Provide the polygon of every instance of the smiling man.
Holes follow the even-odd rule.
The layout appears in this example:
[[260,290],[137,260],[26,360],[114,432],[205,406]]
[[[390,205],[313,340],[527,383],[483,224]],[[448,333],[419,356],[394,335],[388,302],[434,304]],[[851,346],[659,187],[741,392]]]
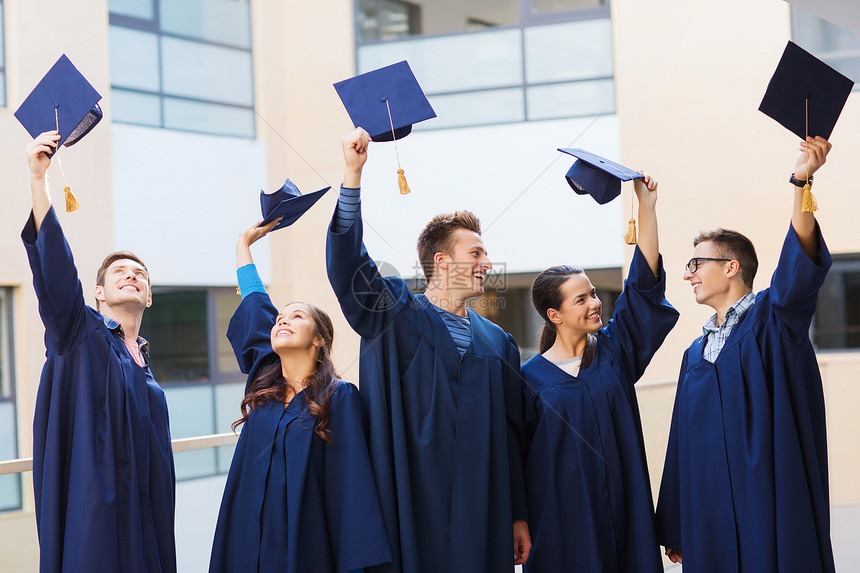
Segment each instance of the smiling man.
[[372,463],[394,562],[377,570],[434,573],[469,571],[473,573],[509,571],[527,559],[531,545],[528,534],[522,464],[523,416],[519,372],[519,352],[510,334],[467,308],[468,300],[483,294],[486,275],[491,266],[478,219],[468,211],[438,216],[430,221],[418,238],[418,256],[428,284],[424,295],[412,295],[403,279],[382,276],[364,247],[359,190],[362,169],[367,159],[369,135],[360,128],[342,140],[346,167],[339,203],[327,236],[327,265],[329,278],[350,326],[361,336],[360,391],[370,416],[369,441]]
[[58,132],[45,132],[27,146],[32,212],[22,234],[32,271],[41,317],[45,326],[46,363],[41,374],[34,417],[33,474],[41,572],[94,571],[110,573],[171,573],[176,571],[174,532],[174,473],[166,399],[148,367],[148,343],[138,335],[144,310],[152,303],[149,273],[142,261],[130,252],[122,251],[109,255],[98,270],[95,296],[97,311],[87,306],[72,255],[53,208],[45,176],[51,160],[46,153],[57,146]]
[[752,242],[738,232],[722,229],[702,234],[694,240],[693,256],[687,264],[684,278],[691,283],[696,301],[716,311],[704,326],[704,333],[686,351],[681,369],[657,511],[658,538],[672,562],[683,562],[684,573],[778,572],[833,572],[834,566],[830,535],[826,434],[822,383],[809,333],[818,293],[832,261],[814,215],[802,210],[804,182],[824,163],[831,144],[817,136],[801,143],[801,154],[791,178],[794,202],[791,223],[770,287],[755,294],[752,289],[758,263]]

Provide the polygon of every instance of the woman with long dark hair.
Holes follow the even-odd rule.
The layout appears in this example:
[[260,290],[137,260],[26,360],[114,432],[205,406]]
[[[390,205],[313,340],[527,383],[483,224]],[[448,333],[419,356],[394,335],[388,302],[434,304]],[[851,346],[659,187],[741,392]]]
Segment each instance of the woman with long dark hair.
[[657,181],[647,175],[633,183],[639,202],[640,237],[625,284],[610,322],[604,327],[601,318],[601,302],[583,270],[566,266],[552,267],[539,275],[532,286],[533,305],[544,321],[539,353],[522,366],[525,387],[527,432],[531,441],[526,464],[527,493],[533,548],[525,570],[530,573],[569,571],[598,571],[602,573],[655,573],[663,570],[654,528],[654,512],[637,401],[634,385],[677,320],[678,313],[665,299],[665,276],[659,251],[656,214]]
[[334,331],[329,315],[313,305],[294,301],[279,312],[272,304],[254,267],[249,245],[266,235],[279,221],[261,227],[254,225],[242,232],[237,243],[237,273],[243,299],[231,319],[227,334],[243,372],[248,376],[240,417],[233,427],[243,426],[225,486],[213,546],[209,572],[290,572],[339,573],[391,561],[366,445],[358,392],[352,384],[338,380],[331,358]]

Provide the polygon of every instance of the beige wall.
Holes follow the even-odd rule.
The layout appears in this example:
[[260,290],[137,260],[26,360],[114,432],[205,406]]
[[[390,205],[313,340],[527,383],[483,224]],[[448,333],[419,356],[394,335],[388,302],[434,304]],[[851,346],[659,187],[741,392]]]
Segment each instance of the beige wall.
[[[761,263],[754,288],[767,287],[789,224],[793,191],[787,180],[798,154],[797,138],[757,109],[790,33],[788,4],[780,0],[705,2],[614,0],[612,5],[616,66],[616,87],[622,157],[630,164],[647,166],[660,180],[659,210],[661,245],[669,278],[668,297],[682,316],[640,384],[639,394],[653,488],[659,487],[676,379],[682,354],[713,310],[695,304],[688,282],[682,281],[682,268],[692,249],[691,240],[699,230],[721,226],[737,229],[753,239]],[[860,146],[860,96],[853,93],[830,140],[834,146],[826,164],[816,176],[815,192],[820,208],[817,216],[831,252],[860,252],[860,235],[854,231],[860,206],[854,159]],[[856,408],[860,352],[821,353],[819,357],[827,400],[832,504],[860,504],[860,487],[856,487],[860,442],[860,417]]]

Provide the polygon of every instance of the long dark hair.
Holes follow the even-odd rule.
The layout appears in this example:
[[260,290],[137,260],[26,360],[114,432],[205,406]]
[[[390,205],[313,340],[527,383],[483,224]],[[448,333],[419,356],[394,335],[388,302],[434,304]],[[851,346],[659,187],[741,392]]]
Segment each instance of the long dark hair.
[[[542,354],[551,348],[555,342],[557,335],[556,325],[550,321],[547,314],[548,309],[558,309],[562,306],[563,300],[562,285],[572,276],[585,273],[582,269],[563,265],[552,267],[542,272],[534,281],[531,291],[533,306],[544,321],[539,344],[539,352]],[[586,346],[579,368],[587,368],[593,360],[596,350],[596,336],[588,332]]]
[[[338,376],[331,359],[331,353],[334,333],[331,319],[324,311],[313,305],[301,303],[306,307],[315,326],[314,335],[322,338],[324,342],[317,350],[317,366],[315,372],[308,378],[304,380],[304,396],[308,411],[316,420],[313,430],[318,436],[329,444],[333,443],[333,433],[327,428],[330,414],[330,400],[337,383]],[[251,411],[256,407],[272,401],[283,403],[294,390],[284,379],[280,359],[277,354],[273,354],[265,364],[260,367],[254,378],[248,386],[240,406],[242,417],[232,424],[233,430],[246,421]]]

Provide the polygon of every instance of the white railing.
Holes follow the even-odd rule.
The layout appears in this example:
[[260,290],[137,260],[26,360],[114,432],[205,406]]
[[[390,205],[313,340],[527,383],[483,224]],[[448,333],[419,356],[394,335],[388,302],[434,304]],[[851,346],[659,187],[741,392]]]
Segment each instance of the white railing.
[[[238,440],[238,435],[231,432],[225,433],[178,439],[172,440],[172,447],[174,452],[193,450],[236,444]],[[0,475],[20,473],[32,471],[32,458],[20,458],[0,461]]]

